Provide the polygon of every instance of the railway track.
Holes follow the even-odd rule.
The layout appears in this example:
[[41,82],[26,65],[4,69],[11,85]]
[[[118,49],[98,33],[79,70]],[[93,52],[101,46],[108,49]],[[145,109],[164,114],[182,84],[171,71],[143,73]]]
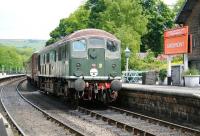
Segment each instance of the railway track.
[[85,134],[76,129],[69,125],[57,120],[46,112],[29,101],[20,94],[18,88],[20,82],[18,81],[11,84],[7,85],[1,89],[1,102],[4,108],[10,119],[11,120],[18,131],[19,135],[24,135],[22,136],[28,135],[33,136],[38,135],[36,136],[52,135],[56,136],[56,135],[60,136],[65,135],[81,135],[79,136],[85,135]]
[[88,136],[132,136],[132,134],[128,132],[126,132],[118,128],[114,127],[112,127],[104,122],[99,120],[100,121],[93,122],[89,121],[82,117],[81,118],[71,113],[76,113],[77,110],[73,110],[68,107],[67,104],[63,103],[63,101],[56,97],[50,96],[44,96],[44,94],[37,91],[31,91],[33,92],[27,91],[31,89],[30,88],[26,89],[22,89],[27,85],[22,84],[20,93],[27,99],[41,108],[49,114],[54,117],[58,120],[60,120],[75,127],[81,131],[85,132],[85,135]]
[[92,135],[90,136],[97,135],[108,135],[115,136],[113,135],[130,136],[134,135],[147,136],[199,136],[200,132],[197,130],[178,125],[164,121],[149,117],[136,113],[110,106],[105,110],[91,110],[81,107],[76,110],[71,110],[67,109],[66,105],[61,102],[58,102],[58,99],[50,98],[48,96],[44,97],[44,95],[36,91],[31,92],[21,91],[18,90],[19,96],[44,111],[47,115],[43,113],[46,118],[50,119],[51,117],[55,118],[58,122],[62,122],[64,124],[70,124],[70,126],[78,130],[81,134],[73,134],[76,135]]
[[99,120],[104,120],[102,121],[109,123],[107,124],[113,125],[117,127],[127,131],[133,134],[133,135],[150,136],[198,136],[200,135],[200,131],[198,130],[179,125],[168,122],[139,114],[115,107],[109,105],[108,109],[104,110],[90,110],[83,107],[78,107],[78,111],[82,113],[82,115],[78,115],[81,116],[86,115]]

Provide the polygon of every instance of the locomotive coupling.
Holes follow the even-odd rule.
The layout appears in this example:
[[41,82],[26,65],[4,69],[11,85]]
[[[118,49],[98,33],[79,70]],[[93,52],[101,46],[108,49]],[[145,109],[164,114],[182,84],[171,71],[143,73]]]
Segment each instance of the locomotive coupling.
[[122,83],[118,80],[113,80],[111,83],[111,89],[115,91],[117,91],[121,90],[122,86]]
[[75,84],[74,82],[75,86],[75,90],[78,91],[84,91],[85,87],[85,81],[82,79],[79,79],[75,80]]

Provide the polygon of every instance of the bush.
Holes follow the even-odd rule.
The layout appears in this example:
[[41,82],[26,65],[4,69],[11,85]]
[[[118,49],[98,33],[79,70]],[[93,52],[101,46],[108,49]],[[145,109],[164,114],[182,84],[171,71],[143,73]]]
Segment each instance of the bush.
[[159,72],[159,77],[161,81],[164,81],[167,76],[167,70],[165,69],[161,69]]
[[188,70],[184,72],[184,75],[199,75],[200,74],[199,70],[195,68],[190,68],[192,69],[188,69]]
[[[165,61],[161,61],[156,59],[153,53],[153,51],[152,53],[149,49],[148,51],[148,55],[147,56],[143,58],[139,58],[139,56],[135,54],[132,54],[131,58],[130,56],[130,62],[129,66],[131,70],[132,69],[142,71],[148,71],[150,70],[159,71],[159,69],[166,68],[167,66],[167,62]],[[124,62],[125,64],[125,61]]]

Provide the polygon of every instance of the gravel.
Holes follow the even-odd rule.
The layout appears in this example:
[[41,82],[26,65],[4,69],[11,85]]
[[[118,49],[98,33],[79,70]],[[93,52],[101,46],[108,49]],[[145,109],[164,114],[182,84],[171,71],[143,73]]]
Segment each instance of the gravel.
[[35,93],[26,82],[25,82],[21,85],[23,89],[21,92],[26,98],[41,108],[47,112],[52,116],[61,121],[64,123],[71,124],[69,125],[75,127],[78,129],[88,135],[95,136],[107,136],[126,135],[130,135],[126,133],[125,133],[120,129],[116,129],[115,127],[104,123],[103,121],[99,120],[94,120],[93,118],[93,121],[87,119],[83,117],[75,116],[77,115],[71,113],[78,112],[77,110],[72,110],[68,107],[66,103],[63,102],[61,98],[52,96],[47,96],[43,94],[36,91],[37,89],[33,89],[35,90]]
[[4,90],[3,90],[1,95],[2,101],[12,117],[27,135],[32,136],[64,136],[68,134],[71,135],[71,133],[70,133],[49,120],[48,120],[44,117],[42,113],[37,110],[30,105],[21,98],[16,91],[16,83],[15,85],[10,84],[12,85],[7,85]]
[[95,112],[100,113],[100,114],[110,118],[116,120],[120,122],[122,122],[128,125],[133,126],[136,128],[144,130],[152,133],[156,135],[163,136],[167,136],[171,135],[176,136],[192,136],[192,134],[188,133],[183,133],[178,130],[171,129],[167,127],[161,126],[158,124],[149,123],[148,121],[140,119],[141,118],[135,118],[131,116],[127,116],[125,113],[123,114],[120,113],[109,109],[105,110],[92,110]]

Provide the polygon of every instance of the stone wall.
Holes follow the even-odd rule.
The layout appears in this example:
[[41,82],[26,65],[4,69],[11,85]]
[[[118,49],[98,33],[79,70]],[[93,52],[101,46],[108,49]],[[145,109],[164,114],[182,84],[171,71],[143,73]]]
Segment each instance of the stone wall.
[[150,92],[133,91],[127,90],[123,90],[123,95],[121,92],[119,95],[119,100],[118,102],[124,107],[128,107],[134,110],[135,111],[139,111],[143,113],[150,114],[155,117],[160,117],[161,119],[174,120],[180,122],[192,123],[196,123],[200,124],[200,99],[196,98],[193,98],[185,96],[177,96],[173,95],[156,93]]

